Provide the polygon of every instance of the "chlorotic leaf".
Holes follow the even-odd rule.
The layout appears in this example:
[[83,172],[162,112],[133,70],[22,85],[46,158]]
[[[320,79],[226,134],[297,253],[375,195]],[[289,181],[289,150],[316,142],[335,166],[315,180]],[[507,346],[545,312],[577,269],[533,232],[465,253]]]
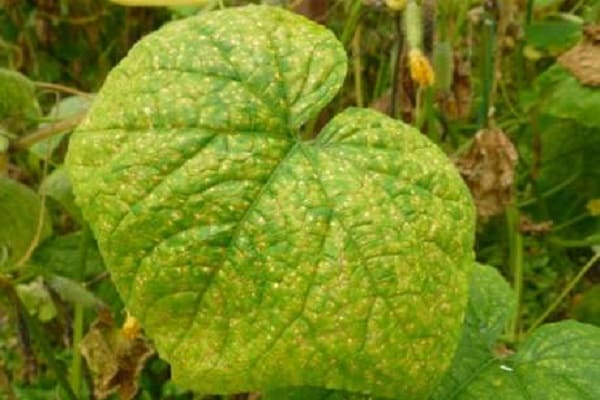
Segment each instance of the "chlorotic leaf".
[[[25,185],[7,178],[0,177],[0,268],[4,266],[12,267],[14,263],[20,262],[27,253],[32,245],[39,243],[51,234],[51,225],[46,213],[40,213],[41,202],[39,196]],[[40,215],[43,215],[42,225],[38,235],[38,229],[40,221]]]
[[469,382],[456,395],[445,399],[468,400],[491,398],[518,400],[558,400],[567,399],[590,400],[600,398],[600,366],[598,362],[600,358],[600,328],[573,321],[565,321],[543,326],[533,333],[523,344],[516,354],[505,359],[494,358]]
[[330,121],[316,140],[302,141],[298,130],[334,97],[346,74],[346,57],[342,45],[323,27],[284,10],[265,6],[250,6],[217,11],[174,22],[142,40],[110,74],[86,118],[71,138],[67,161],[76,198],[97,239],[102,255],[130,313],[138,319],[162,357],[171,363],[175,383],[202,393],[231,393],[289,386],[324,387],[387,397],[426,398],[449,365],[459,341],[473,259],[474,209],[466,187],[445,154],[415,129],[369,109],[348,109]]

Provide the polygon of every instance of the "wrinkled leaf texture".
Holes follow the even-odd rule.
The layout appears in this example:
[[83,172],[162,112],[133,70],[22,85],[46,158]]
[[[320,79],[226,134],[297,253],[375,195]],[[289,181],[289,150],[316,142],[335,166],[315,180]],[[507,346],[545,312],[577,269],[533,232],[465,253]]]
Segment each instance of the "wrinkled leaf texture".
[[323,27],[284,10],[263,6],[250,6],[207,13],[170,24],[139,42],[107,78],[87,117],[71,139],[67,162],[77,200],[97,239],[105,262],[130,312],[139,319],[163,358],[170,362],[176,383],[203,393],[230,393],[286,386],[316,386],[408,399],[427,397],[450,364],[460,336],[473,257],[474,212],[468,191],[444,154],[415,129],[368,109],[348,109],[332,119],[315,140],[300,140],[298,130],[332,99],[344,80],[347,59],[341,44]]

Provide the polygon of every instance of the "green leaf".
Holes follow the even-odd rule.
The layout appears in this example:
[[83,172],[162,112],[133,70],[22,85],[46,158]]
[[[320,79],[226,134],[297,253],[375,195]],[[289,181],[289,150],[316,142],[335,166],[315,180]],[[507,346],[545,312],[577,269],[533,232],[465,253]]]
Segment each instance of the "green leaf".
[[103,306],[103,302],[91,292],[76,281],[56,275],[51,275],[47,280],[48,285],[57,293],[58,293],[63,300],[75,304],[79,304],[85,307],[94,308],[98,308]]
[[[80,96],[71,96],[63,99],[53,106],[51,110],[47,113],[47,118],[58,120],[73,117],[88,110],[91,104],[92,99]],[[41,159],[46,159],[47,156],[52,154],[60,144],[68,130],[63,133],[55,134],[46,139],[36,143],[28,149],[29,151]],[[45,123],[40,125],[40,128],[51,125],[53,123]]]
[[35,94],[35,89],[34,85],[27,77],[16,71],[0,68],[0,126],[4,127],[10,132],[18,134],[22,133],[29,127],[33,126],[41,115],[40,109]]
[[[51,226],[47,212],[40,213],[41,201],[39,196],[29,188],[11,179],[0,177],[0,267],[6,266],[10,267],[15,263],[22,261],[35,241],[39,243],[51,234]],[[43,215],[43,224],[37,237],[40,215]]]
[[26,284],[19,284],[15,286],[16,292],[28,311],[32,315],[36,315],[43,323],[52,320],[57,315],[57,311],[53,301],[41,278],[39,278]]
[[600,328],[573,321],[565,321],[543,326],[533,333],[523,344],[515,355],[505,359],[491,358],[485,368],[455,396],[447,399],[468,400],[491,398],[514,400],[561,400],[565,399],[592,400],[600,398],[600,366],[598,362],[600,358]]
[[560,65],[556,64],[542,74],[538,78],[535,83],[536,88],[540,98],[543,102],[540,108],[542,112],[557,118],[571,119],[582,125],[596,128],[600,127],[600,114],[598,111],[598,104],[600,104],[600,89],[583,85],[570,73]]
[[580,294],[578,300],[571,308],[570,313],[572,317],[582,322],[593,324],[600,327],[600,284],[595,284]]
[[81,271],[81,232],[77,232],[66,235],[54,237],[48,240],[39,247],[34,253],[31,261],[40,268],[40,273],[54,274],[73,279],[92,279],[105,270],[102,259],[96,247],[92,242],[86,252],[86,267],[85,271]]
[[129,311],[139,319],[164,359],[171,363],[175,383],[202,393],[231,393],[288,386],[314,386],[418,400],[429,394],[449,365],[459,340],[473,259],[474,209],[467,189],[445,154],[415,129],[371,110],[348,109],[330,121],[316,140],[302,141],[298,131],[334,97],[346,74],[346,55],[340,43],[325,28],[287,11],[263,5],[220,10],[172,23],[138,43],[109,76],[85,120],[72,137],[67,162],[77,200],[95,235],[103,256]]
[[490,359],[499,336],[509,319],[516,305],[516,299],[509,285],[495,268],[483,265],[478,265],[474,268],[471,280],[469,301],[463,329],[462,338],[451,367],[432,397],[433,400],[444,400],[453,398],[472,379],[478,375],[490,363]]
[[[444,378],[431,397],[432,400],[445,400],[450,398],[458,392],[490,362],[490,356],[498,338],[514,309],[516,302],[514,294],[505,280],[495,268],[477,264],[472,271],[469,300],[460,344],[451,367]],[[326,400],[369,400],[370,396],[359,396],[344,392],[315,388],[281,388],[269,391],[263,394],[264,400],[293,400],[297,399]]]
[[50,173],[44,180],[41,186],[40,191],[44,193],[49,197],[56,201],[74,218],[78,221],[82,221],[81,212],[78,206],[76,205],[69,176],[65,168],[61,166]]
[[566,50],[577,43],[581,39],[582,33],[582,21],[570,19],[549,19],[542,21],[536,21],[532,23],[525,28],[525,37],[527,44],[535,46],[536,48],[545,50],[557,55],[562,51]]

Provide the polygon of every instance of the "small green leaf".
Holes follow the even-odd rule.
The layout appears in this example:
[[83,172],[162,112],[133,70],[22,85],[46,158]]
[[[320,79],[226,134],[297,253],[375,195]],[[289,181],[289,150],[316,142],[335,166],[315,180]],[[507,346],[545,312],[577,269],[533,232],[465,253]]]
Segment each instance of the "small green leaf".
[[206,13],[170,24],[139,42],[110,74],[85,120],[71,138],[67,163],[78,202],[97,239],[108,268],[131,314],[138,318],[165,360],[170,361],[175,382],[202,393],[230,393],[287,386],[326,387],[381,396],[421,399],[427,396],[449,366],[459,340],[473,261],[474,209],[467,189],[445,154],[415,129],[372,110],[348,109],[331,120],[316,140],[302,141],[298,131],[334,97],[346,74],[346,52],[330,31],[304,18],[281,9],[263,6],[249,6]]
[[[91,104],[92,99],[80,96],[70,96],[62,100],[53,106],[46,116],[51,119],[55,120],[59,120],[73,117],[88,110]],[[46,139],[36,143],[28,149],[29,151],[41,159],[46,159],[46,157],[54,152],[63,139],[67,131],[63,133],[55,134]],[[40,128],[51,125],[53,123],[45,123],[40,125]]]
[[551,19],[542,21],[536,21],[529,25],[525,29],[525,38],[528,44],[533,46],[538,49],[547,51],[553,54],[559,54],[577,43],[581,39],[582,33],[582,22],[571,19]]
[[2,126],[10,132],[18,134],[22,133],[28,128],[35,124],[41,115],[40,109],[35,94],[35,89],[34,85],[27,77],[16,71],[0,68],[0,126]]
[[574,76],[561,66],[556,64],[539,76],[535,83],[535,86],[542,102],[541,108],[542,112],[557,118],[571,119],[582,125],[596,128],[600,127],[600,114],[597,107],[600,103],[600,89],[583,85]]
[[41,278],[39,278],[26,284],[19,284],[15,286],[16,292],[28,311],[32,315],[36,315],[43,323],[51,320],[56,316],[57,311],[53,301]]
[[[39,196],[29,188],[11,179],[0,177],[0,267],[5,266],[11,267],[15,263],[22,261],[32,246],[42,241],[51,234],[51,226],[48,215],[44,212],[40,213],[41,202]],[[39,236],[37,235],[40,221],[40,214],[44,217]]]
[[50,173],[44,180],[41,186],[40,191],[44,193],[50,198],[56,201],[74,218],[78,221],[82,221],[81,212],[78,206],[76,205],[69,176],[65,168],[61,166]]
[[571,308],[570,313],[572,317],[582,322],[593,324],[600,327],[600,284],[595,284],[583,292],[578,296],[578,300]]
[[75,304],[79,304],[85,307],[94,308],[98,308],[103,306],[103,302],[91,292],[76,281],[56,275],[52,275],[47,278],[48,285],[65,301]]
[[81,271],[81,232],[76,232],[67,235],[54,237],[48,240],[39,247],[34,253],[31,261],[40,268],[40,272],[48,274],[54,274],[77,280],[82,279],[92,279],[105,270],[102,259],[92,240],[86,252],[86,267],[85,271]]

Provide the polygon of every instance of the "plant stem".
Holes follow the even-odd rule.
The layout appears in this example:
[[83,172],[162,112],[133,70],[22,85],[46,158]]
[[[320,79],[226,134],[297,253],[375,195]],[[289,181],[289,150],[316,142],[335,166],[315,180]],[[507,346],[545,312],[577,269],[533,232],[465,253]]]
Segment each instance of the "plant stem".
[[54,91],[62,92],[78,96],[83,97],[87,99],[93,99],[93,95],[89,93],[81,91],[77,89],[66,86],[59,84],[54,83],[42,82],[36,81],[38,82],[34,82],[35,86],[41,89],[44,89]]
[[579,272],[567,285],[560,294],[554,301],[535,321],[529,329],[528,334],[539,326],[562,302],[569,293],[581,279],[588,271],[600,258],[600,252],[598,252],[583,266]]
[[494,70],[495,64],[494,60],[496,33],[496,23],[490,13],[486,13],[482,23],[483,35],[483,39],[482,76],[481,74],[482,84],[482,102],[479,114],[479,125],[483,128],[489,127],[489,113],[492,102],[492,96],[494,76]]
[[39,142],[47,139],[54,135],[59,134],[74,128],[82,121],[86,113],[87,112],[81,112],[72,117],[64,119],[59,122],[43,127],[28,135],[17,140],[11,144],[11,147],[17,150],[23,150],[28,148]]
[[361,53],[361,24],[359,23],[356,28],[352,42],[352,48],[353,68],[354,80],[356,103],[358,107],[363,107],[364,105],[362,74]]
[[346,20],[343,31],[340,37],[340,40],[344,46],[345,49],[352,38],[355,30],[360,17],[360,13],[362,6],[362,0],[354,0],[350,10],[350,14]]
[[506,211],[507,230],[509,246],[509,267],[513,281],[513,288],[516,298],[516,306],[512,317],[509,323],[508,332],[509,340],[514,343],[518,340],[519,323],[521,307],[523,286],[523,243],[522,236],[519,230],[519,210],[514,206],[509,206]]
[[400,51],[402,44],[402,31],[400,15],[398,12],[393,15],[395,31],[395,40],[392,47],[391,56],[391,76],[392,88],[389,114],[393,118],[397,118],[398,114],[398,106],[399,88],[400,84],[399,80],[400,60]]
[[[79,352],[80,343],[83,337],[84,313],[84,306],[77,302],[74,307],[73,336],[72,348],[73,350],[73,357],[71,362],[70,375],[70,382],[73,389],[77,394],[81,393],[82,371],[82,359],[80,351]],[[80,262],[78,274],[80,282],[83,278],[85,273],[89,241],[91,236],[89,228],[86,225],[83,229],[79,249]]]

